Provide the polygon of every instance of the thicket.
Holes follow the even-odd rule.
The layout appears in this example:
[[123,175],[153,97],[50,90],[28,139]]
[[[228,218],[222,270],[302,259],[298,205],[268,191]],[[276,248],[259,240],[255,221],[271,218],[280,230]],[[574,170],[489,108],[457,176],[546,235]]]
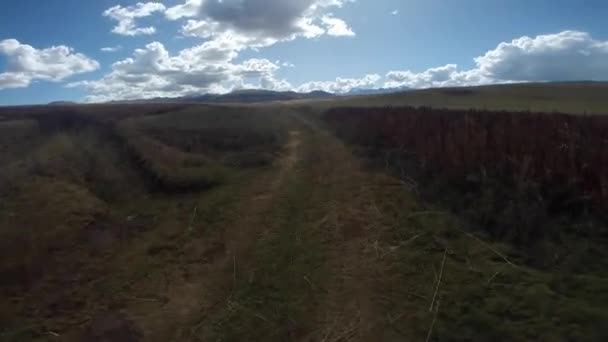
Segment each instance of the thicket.
[[[326,112],[324,118],[339,137],[364,147],[389,167],[394,168],[408,184],[417,184],[422,174],[428,178],[441,179],[442,185],[441,195],[449,197],[450,205],[474,218],[477,223],[492,236],[530,247],[545,239],[549,235],[562,240],[560,228],[553,218],[559,217],[567,220],[592,217],[604,219],[608,203],[608,117],[551,113],[468,111],[402,107],[384,107],[380,108],[335,108]],[[587,220],[585,225],[568,225],[577,235],[607,237],[605,225],[593,220]]]

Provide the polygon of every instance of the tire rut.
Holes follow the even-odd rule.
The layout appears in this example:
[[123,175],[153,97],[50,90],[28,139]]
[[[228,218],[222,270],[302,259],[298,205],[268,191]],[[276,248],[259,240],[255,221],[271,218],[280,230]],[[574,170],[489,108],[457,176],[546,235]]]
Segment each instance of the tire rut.
[[209,237],[202,237],[191,241],[184,249],[184,253],[203,254],[209,262],[179,264],[166,271],[166,282],[163,301],[136,302],[125,310],[145,334],[145,341],[182,341],[197,340],[196,329],[205,316],[213,312],[217,306],[227,301],[232,290],[237,272],[242,272],[247,266],[247,257],[262,231],[267,228],[264,224],[264,218],[273,207],[276,195],[284,181],[285,175],[289,173],[298,160],[301,140],[299,131],[291,130],[282,156],[276,160],[273,169],[254,179],[242,196],[243,201],[236,209],[234,222],[225,227],[213,241],[207,241]]
[[322,186],[329,187],[329,200],[326,204],[327,212],[323,227],[331,238],[329,255],[327,263],[332,275],[329,281],[327,299],[318,311],[320,333],[318,341],[366,341],[375,340],[375,322],[379,316],[377,307],[374,280],[381,268],[370,249],[371,242],[377,234],[372,207],[370,192],[367,176],[362,170],[359,163],[345,146],[328,132],[319,131],[320,138],[323,142],[323,163],[319,167],[325,175]]

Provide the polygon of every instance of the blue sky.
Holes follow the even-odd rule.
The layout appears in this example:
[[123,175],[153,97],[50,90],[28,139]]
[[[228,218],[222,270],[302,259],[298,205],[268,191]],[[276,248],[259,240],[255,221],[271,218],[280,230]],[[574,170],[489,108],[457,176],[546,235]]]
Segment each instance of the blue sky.
[[[402,87],[418,88],[530,81],[551,81],[584,79],[607,80],[608,73],[608,2],[601,0],[306,0],[175,0],[152,2],[113,0],[84,1],[80,0],[45,1],[33,0],[7,0],[0,3],[0,105],[42,103],[56,100],[101,101],[166,96],[179,96],[210,92],[225,92],[242,88],[308,91],[317,89],[341,93],[357,88]],[[117,48],[110,53],[101,48]]]

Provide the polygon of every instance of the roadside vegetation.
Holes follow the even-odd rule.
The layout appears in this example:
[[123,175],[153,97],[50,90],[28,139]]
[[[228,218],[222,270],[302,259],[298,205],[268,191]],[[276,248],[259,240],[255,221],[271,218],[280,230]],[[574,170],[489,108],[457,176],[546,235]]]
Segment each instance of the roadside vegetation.
[[423,210],[400,218],[411,225],[420,227],[410,250],[396,262],[407,277],[417,276],[428,255],[416,249],[434,244],[446,254],[450,268],[445,275],[451,278],[444,286],[442,305],[448,304],[438,315],[437,327],[440,340],[480,339],[511,340],[525,339],[598,341],[606,338],[600,323],[608,318],[608,302],[604,295],[608,280],[606,270],[608,257],[604,247],[608,241],[603,194],[607,140],[604,116],[572,116],[560,114],[455,111],[405,107],[401,108],[338,108],[328,111],[324,117],[335,133],[351,144],[358,155],[368,162],[368,167],[391,174],[423,204]]

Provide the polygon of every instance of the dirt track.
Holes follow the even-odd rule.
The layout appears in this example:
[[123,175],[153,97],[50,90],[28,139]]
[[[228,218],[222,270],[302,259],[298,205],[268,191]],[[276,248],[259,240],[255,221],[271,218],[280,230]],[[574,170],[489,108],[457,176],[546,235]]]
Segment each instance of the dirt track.
[[[369,340],[373,335],[376,313],[373,285],[374,272],[380,269],[370,249],[374,235],[374,212],[366,176],[357,161],[337,139],[317,126],[302,125],[295,115],[294,125],[283,153],[272,169],[255,179],[244,192],[233,219],[211,243],[208,236],[188,242],[183,253],[206,254],[210,262],[178,265],[171,268],[162,302],[133,301],[126,311],[143,333],[147,341],[237,339],[321,340],[326,341],[349,340]],[[283,259],[276,265],[268,265],[268,258]],[[271,282],[259,288],[255,282],[259,276],[261,282]],[[251,296],[261,301],[250,308]],[[303,247],[305,255],[295,255]],[[262,279],[269,273],[272,279]]]

